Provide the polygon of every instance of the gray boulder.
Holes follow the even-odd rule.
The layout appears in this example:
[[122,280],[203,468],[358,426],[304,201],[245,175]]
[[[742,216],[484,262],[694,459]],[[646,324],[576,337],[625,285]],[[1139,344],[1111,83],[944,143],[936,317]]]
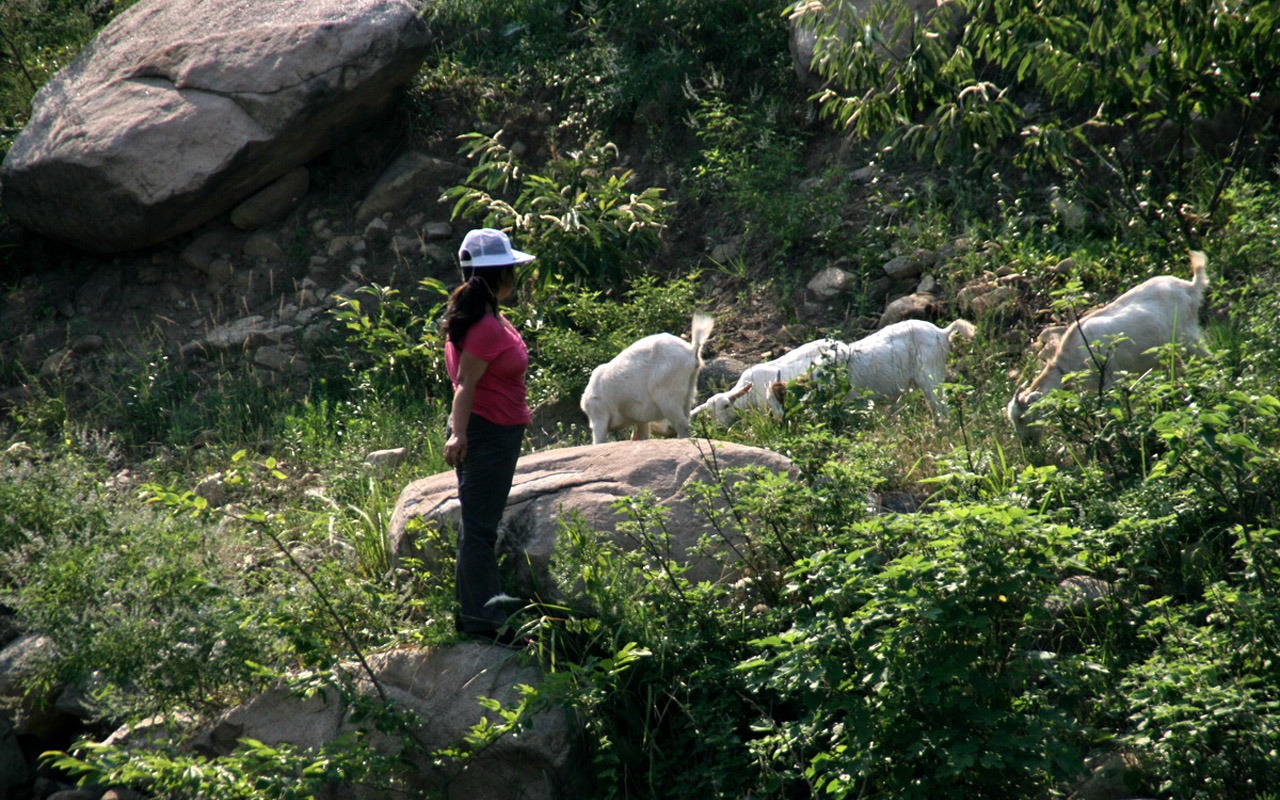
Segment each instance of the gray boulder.
[[[624,441],[544,451],[520,458],[500,533],[499,548],[529,572],[520,578],[532,582],[543,598],[558,597],[574,588],[554,586],[549,572],[561,522],[578,516],[593,530],[612,538],[621,546],[633,550],[641,545],[618,532],[618,523],[625,521],[611,506],[616,500],[648,491],[670,512],[666,522],[673,556],[690,565],[686,577],[695,582],[726,577],[725,555],[731,543],[721,541],[718,552],[704,552],[699,545],[703,535],[713,533],[710,523],[684,488],[690,481],[712,482],[722,470],[758,465],[778,474],[794,471],[790,460],[772,451],[725,442],[694,439]],[[402,491],[389,526],[390,545],[395,558],[421,557],[428,566],[437,563],[443,554],[435,548],[456,539],[429,535],[432,528],[456,528],[459,512],[455,473],[448,472],[414,481]],[[424,526],[408,525],[413,519],[429,523]]]
[[64,726],[66,718],[56,706],[56,699],[62,687],[47,687],[40,691],[30,692],[29,687],[44,661],[52,657],[55,644],[49,637],[29,632],[8,643],[0,652],[0,716],[11,721],[15,734],[40,739],[52,739]]
[[3,210],[12,220],[31,230],[96,252],[114,252],[152,245],[211,220],[333,145],[337,137],[366,125],[388,106],[397,88],[417,72],[431,39],[425,24],[406,0],[142,0],[106,26],[81,54],[36,94],[31,120],[0,167]]
[[[333,796],[353,800],[374,800],[403,792],[405,796],[442,796],[464,798],[522,797],[537,800],[583,796],[581,776],[585,775],[582,732],[569,711],[559,705],[537,711],[518,735],[504,735],[464,764],[434,763],[433,753],[447,747],[460,747],[469,729],[483,718],[498,722],[498,715],[479,706],[479,697],[493,698],[507,708],[521,701],[520,685],[539,686],[542,676],[540,669],[509,649],[487,644],[472,643],[434,648],[406,648],[369,656],[368,663],[388,701],[396,708],[413,713],[419,721],[411,742],[363,726],[371,744],[385,754],[399,754],[411,769],[392,787],[336,786]],[[351,716],[352,709],[338,697],[320,692],[303,698],[282,688],[267,692],[226,713],[195,741],[196,748],[209,755],[227,755],[246,737],[272,745],[284,743],[313,749],[362,728]],[[359,692],[373,699],[376,691],[364,672],[351,669]]]
[[910,319],[929,319],[936,306],[936,298],[932,293],[916,291],[911,294],[895,299],[887,305],[877,324],[877,328],[883,328],[898,322]]
[[383,213],[400,211],[410,201],[415,193],[430,189],[436,194],[463,179],[468,171],[463,166],[414,151],[409,151],[400,156],[385,170],[361,204],[356,215],[356,225],[365,225]]

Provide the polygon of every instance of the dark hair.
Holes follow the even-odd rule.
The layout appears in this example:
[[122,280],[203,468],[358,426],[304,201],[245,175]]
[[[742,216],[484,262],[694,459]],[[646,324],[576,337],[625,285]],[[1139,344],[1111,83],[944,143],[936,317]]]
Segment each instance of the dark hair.
[[453,291],[448,301],[441,325],[441,333],[459,349],[470,327],[483,318],[486,313],[497,312],[497,292],[502,283],[514,274],[514,266],[470,270],[470,277]]

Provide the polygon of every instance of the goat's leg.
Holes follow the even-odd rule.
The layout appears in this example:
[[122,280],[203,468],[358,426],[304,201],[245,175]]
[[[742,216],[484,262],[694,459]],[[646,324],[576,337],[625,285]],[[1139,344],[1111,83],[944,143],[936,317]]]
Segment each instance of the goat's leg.
[[690,431],[691,397],[680,399],[668,399],[657,404],[662,414],[664,419],[674,431],[677,438],[688,438]]
[[932,414],[935,419],[947,417],[950,411],[943,396],[940,382],[928,377],[924,379],[918,378],[916,382],[930,408]]

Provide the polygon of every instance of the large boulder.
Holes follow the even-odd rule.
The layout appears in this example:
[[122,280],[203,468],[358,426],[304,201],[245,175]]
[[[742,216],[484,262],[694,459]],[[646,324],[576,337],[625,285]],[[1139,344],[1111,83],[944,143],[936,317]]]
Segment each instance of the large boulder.
[[[549,569],[561,522],[577,517],[599,534],[612,537],[621,547],[636,548],[641,545],[618,531],[618,523],[627,520],[613,508],[614,501],[648,491],[669,513],[665,525],[671,536],[671,554],[690,566],[685,576],[694,581],[721,579],[725,571],[724,555],[735,542],[722,542],[718,552],[704,552],[699,541],[714,530],[697,501],[684,488],[691,481],[713,482],[726,471],[758,465],[776,473],[793,473],[791,460],[769,450],[726,442],[693,439],[624,441],[543,451],[520,459],[500,531],[499,550],[519,556],[511,561],[530,571],[520,577],[533,583],[543,597],[555,597],[573,588],[553,586]],[[390,547],[396,559],[421,558],[429,567],[445,555],[437,550],[447,538],[431,534],[432,529],[456,529],[459,516],[456,476],[450,471],[414,481],[402,491],[389,526]],[[415,520],[429,524],[410,525]]]
[[366,125],[388,106],[396,88],[417,73],[431,40],[425,24],[406,0],[142,0],[106,26],[81,54],[36,94],[31,120],[0,167],[3,210],[12,220],[31,230],[99,253],[127,250],[158,243],[216,217],[328,148],[343,135]]
[[0,650],[0,716],[11,721],[15,734],[40,739],[53,739],[68,723],[55,703],[61,687],[48,686],[32,691],[31,686],[43,663],[53,656],[54,644],[50,637],[29,632],[13,640]]
[[[419,722],[410,741],[374,730],[370,722],[360,723],[352,715],[353,707],[333,693],[317,693],[302,697],[280,687],[226,713],[198,738],[194,745],[208,756],[228,755],[245,737],[271,745],[286,744],[313,749],[363,729],[373,747],[410,765],[406,776],[393,787],[335,786],[333,796],[349,800],[372,800],[396,795],[471,798],[519,797],[540,800],[582,796],[584,774],[582,729],[568,710],[555,705],[536,712],[518,735],[504,735],[462,764],[434,760],[435,752],[462,746],[469,729],[482,719],[499,722],[499,716],[479,705],[478,698],[490,698],[508,707],[521,701],[521,685],[539,686],[542,670],[510,650],[490,644],[475,643],[433,648],[405,648],[369,656],[367,662],[388,702],[396,709],[413,713]],[[358,692],[381,703],[365,672],[350,667]]]

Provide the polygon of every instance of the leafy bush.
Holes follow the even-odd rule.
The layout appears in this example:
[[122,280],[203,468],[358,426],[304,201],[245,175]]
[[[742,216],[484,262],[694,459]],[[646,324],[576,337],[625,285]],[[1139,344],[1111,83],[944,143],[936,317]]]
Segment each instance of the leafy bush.
[[15,139],[29,119],[31,98],[55,72],[71,60],[105,20],[91,15],[89,8],[80,0],[17,0],[0,7],[0,160],[6,155]]
[[602,0],[571,6],[545,0],[524,0],[515,4],[499,0],[470,0],[431,6],[428,13],[458,56],[501,78],[503,83],[532,96],[552,96],[564,110],[560,117],[584,129],[610,131],[619,125],[637,123],[655,138],[669,140],[677,131],[667,124],[686,109],[681,87],[709,70],[731,77],[734,82],[762,83],[771,89],[790,76],[786,68],[786,29],[776,4],[763,0],[657,0],[643,4]]
[[752,249],[767,253],[769,261],[783,267],[798,251],[807,252],[814,241],[836,240],[832,249],[842,253],[849,249],[841,223],[848,178],[841,169],[833,169],[819,179],[799,188],[807,139],[791,115],[792,98],[785,94],[772,96],[759,88],[746,98],[734,99],[720,76],[714,74],[685,89],[694,106],[687,118],[701,148],[681,181],[681,191],[699,207],[714,208],[728,234],[746,236]]
[[[878,3],[861,19],[852,5],[835,4],[813,18],[819,36],[814,66],[831,84],[817,95],[822,114],[850,133],[938,161],[959,154],[990,164],[1004,147],[1018,147],[1022,163],[1093,181],[1110,174],[1128,212],[1170,234],[1193,237],[1205,232],[1196,214],[1212,213],[1238,165],[1262,153],[1266,142],[1258,104],[1280,77],[1280,55],[1255,43],[1275,29],[1280,13],[1273,5],[1225,5],[1193,0],[1172,3],[1026,2],[1022,0],[976,0],[940,6],[938,11],[918,20],[902,1]],[[1205,120],[1224,126],[1222,131],[1206,131]],[[1202,158],[1214,167],[1206,171],[1196,164]]]
[[113,720],[133,719],[183,709],[211,710],[254,686],[246,661],[269,661],[280,646],[277,634],[242,592],[244,586],[220,566],[203,525],[191,522],[179,524],[146,510],[111,514],[88,498],[68,496],[58,500],[64,511],[41,524],[21,524],[21,543],[9,546],[3,575],[7,601],[23,625],[52,638],[52,657],[39,678],[54,686],[80,683],[93,677],[98,713]]
[[[351,371],[362,376],[378,391],[413,394],[424,393],[427,397],[444,398],[450,397],[444,367],[444,345],[438,329],[438,321],[449,293],[439,279],[425,278],[417,282],[421,290],[411,306],[396,288],[374,284],[359,287],[352,297],[338,297],[338,305],[331,313],[344,327],[348,341],[358,355],[348,366]],[[415,308],[426,309],[419,313]]]
[[648,187],[635,194],[630,188],[633,172],[613,167],[619,155],[615,144],[590,141],[582,150],[551,159],[542,175],[529,171],[496,135],[474,134],[466,135],[463,150],[478,161],[464,184],[446,191],[445,197],[455,200],[454,217],[474,220],[483,225],[509,230],[521,246],[539,257],[524,269],[534,276],[534,284],[545,293],[567,282],[574,285],[613,285],[639,272],[658,249],[669,209],[660,188]]
[[[1123,689],[1131,711],[1131,726],[1119,741],[1146,761],[1154,778],[1152,789],[1162,795],[1182,798],[1261,797],[1280,782],[1280,768],[1275,757],[1275,743],[1280,735],[1280,707],[1271,688],[1279,677],[1273,655],[1280,643],[1274,594],[1248,590],[1227,583],[1209,586],[1202,601],[1179,608],[1166,603],[1152,604],[1158,611],[1142,631],[1155,646],[1151,657],[1128,672]],[[1274,530],[1265,537],[1271,549],[1277,544]]]
[[973,505],[946,507],[929,514],[879,517],[852,526],[836,547],[799,560],[788,576],[797,616],[791,629],[756,641],[760,654],[742,662],[756,692],[775,697],[774,710],[756,722],[753,749],[779,772],[777,791],[797,790],[838,797],[927,797],[954,794],[1025,798],[1044,790],[1074,765],[1081,731],[1061,707],[1057,686],[1071,686],[1062,656],[1041,652],[1034,633],[1044,622],[1044,601],[1055,582],[1069,530],[1015,508]]

